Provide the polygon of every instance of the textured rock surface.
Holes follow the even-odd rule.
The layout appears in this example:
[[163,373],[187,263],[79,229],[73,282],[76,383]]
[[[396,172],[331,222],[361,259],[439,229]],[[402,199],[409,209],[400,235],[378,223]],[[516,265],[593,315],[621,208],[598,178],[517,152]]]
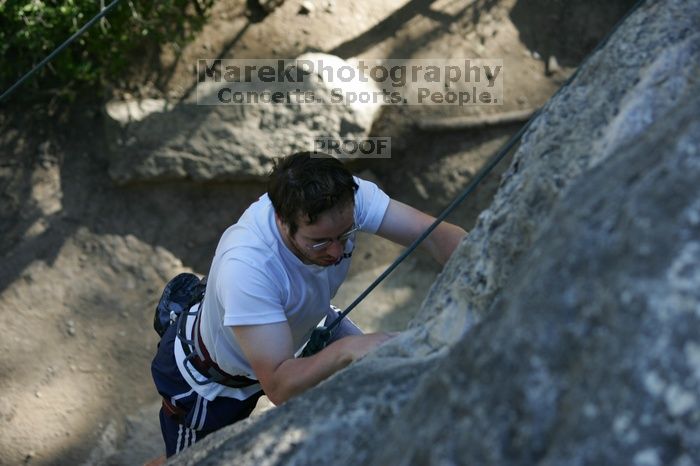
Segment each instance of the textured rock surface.
[[687,465],[700,463],[700,405],[700,271],[700,81],[700,7],[693,1],[646,2],[615,34],[607,46],[585,63],[574,82],[557,94],[524,137],[491,208],[485,212],[435,284],[412,328],[387,346],[301,396],[259,418],[224,429],[177,457],[177,464],[328,464],[584,464]]
[[[465,320],[465,331],[482,318],[508,279],[513,268],[530,248],[541,226],[551,218],[552,210],[572,182],[586,182],[586,171],[613,156],[655,124],[677,111],[678,105],[690,96],[698,86],[698,38],[691,25],[700,15],[700,8],[691,1],[667,1],[641,7],[617,32],[605,48],[592,57],[580,71],[575,81],[552,99],[524,137],[491,207],[482,214],[466,245],[445,270],[423,307],[425,313],[417,321],[428,334],[424,341],[428,351],[455,340],[449,335],[445,338],[441,323]],[[427,320],[438,327],[424,326]]]
[[[700,184],[700,99],[695,93],[679,111],[649,128],[645,134],[588,172],[563,195],[529,251],[517,265],[500,296],[489,309],[490,315],[454,346],[393,422],[384,448],[374,448],[368,464],[494,464],[576,465],[581,464],[688,465],[700,462],[700,398]],[[430,393],[449,393],[449,403],[425,403]]]
[[[108,103],[106,113],[113,119],[110,158],[110,175],[118,183],[137,181],[191,179],[198,181],[264,179],[276,158],[296,151],[314,149],[314,137],[338,139],[367,136],[378,108],[379,104],[307,104],[291,103],[281,104],[263,103],[256,105],[198,105],[194,97],[174,106],[163,100],[150,100]],[[317,97],[325,102],[330,102],[330,89],[319,74],[309,77],[309,86]],[[297,58],[301,60],[321,60],[324,65],[336,68],[350,64],[335,56],[323,54],[304,54]],[[353,86],[368,88],[369,83],[354,82]]]

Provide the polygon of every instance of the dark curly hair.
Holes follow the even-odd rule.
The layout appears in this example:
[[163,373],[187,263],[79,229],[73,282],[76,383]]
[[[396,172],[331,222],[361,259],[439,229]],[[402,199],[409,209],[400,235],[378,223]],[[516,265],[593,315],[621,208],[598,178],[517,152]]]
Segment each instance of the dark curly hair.
[[295,234],[298,228],[297,220],[303,217],[310,225],[314,223],[322,213],[334,207],[354,202],[354,195],[357,190],[358,186],[349,170],[338,160],[327,154],[306,151],[292,154],[276,161],[268,179],[267,188],[268,195],[276,212],[284,223],[289,226],[291,235]]

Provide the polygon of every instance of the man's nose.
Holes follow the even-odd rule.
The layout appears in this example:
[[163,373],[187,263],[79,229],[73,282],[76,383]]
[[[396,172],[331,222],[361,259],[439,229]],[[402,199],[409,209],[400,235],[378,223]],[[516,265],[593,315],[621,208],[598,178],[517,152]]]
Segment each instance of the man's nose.
[[344,246],[342,242],[335,240],[333,240],[331,244],[330,246],[329,244],[327,251],[328,255],[329,255],[337,259],[342,255],[344,250]]

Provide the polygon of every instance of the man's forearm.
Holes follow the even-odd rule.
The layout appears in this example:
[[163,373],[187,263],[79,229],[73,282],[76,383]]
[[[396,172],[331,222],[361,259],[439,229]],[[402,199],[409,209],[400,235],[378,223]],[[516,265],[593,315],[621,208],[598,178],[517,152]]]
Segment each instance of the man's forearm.
[[341,341],[337,341],[311,357],[287,359],[275,371],[273,381],[265,391],[267,396],[274,404],[278,405],[316,385],[352,362],[352,358],[342,351]]
[[446,222],[441,222],[435,229],[426,239],[425,247],[434,259],[442,265],[446,263],[452,254],[466,234],[466,231],[460,227]]
[[267,396],[274,404],[278,405],[299,394],[311,388],[365,354],[393,336],[385,333],[374,333],[372,334],[350,336],[339,340],[331,344],[318,353],[310,357],[304,358],[287,359],[278,366],[270,380],[263,388]]

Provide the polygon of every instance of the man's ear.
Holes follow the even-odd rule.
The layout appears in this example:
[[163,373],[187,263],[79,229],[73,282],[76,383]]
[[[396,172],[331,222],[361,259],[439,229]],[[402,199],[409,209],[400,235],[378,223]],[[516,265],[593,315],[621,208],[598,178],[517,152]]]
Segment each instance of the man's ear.
[[275,211],[275,220],[278,226],[287,234],[289,234],[290,230],[289,225],[284,222],[281,218],[279,214]]

